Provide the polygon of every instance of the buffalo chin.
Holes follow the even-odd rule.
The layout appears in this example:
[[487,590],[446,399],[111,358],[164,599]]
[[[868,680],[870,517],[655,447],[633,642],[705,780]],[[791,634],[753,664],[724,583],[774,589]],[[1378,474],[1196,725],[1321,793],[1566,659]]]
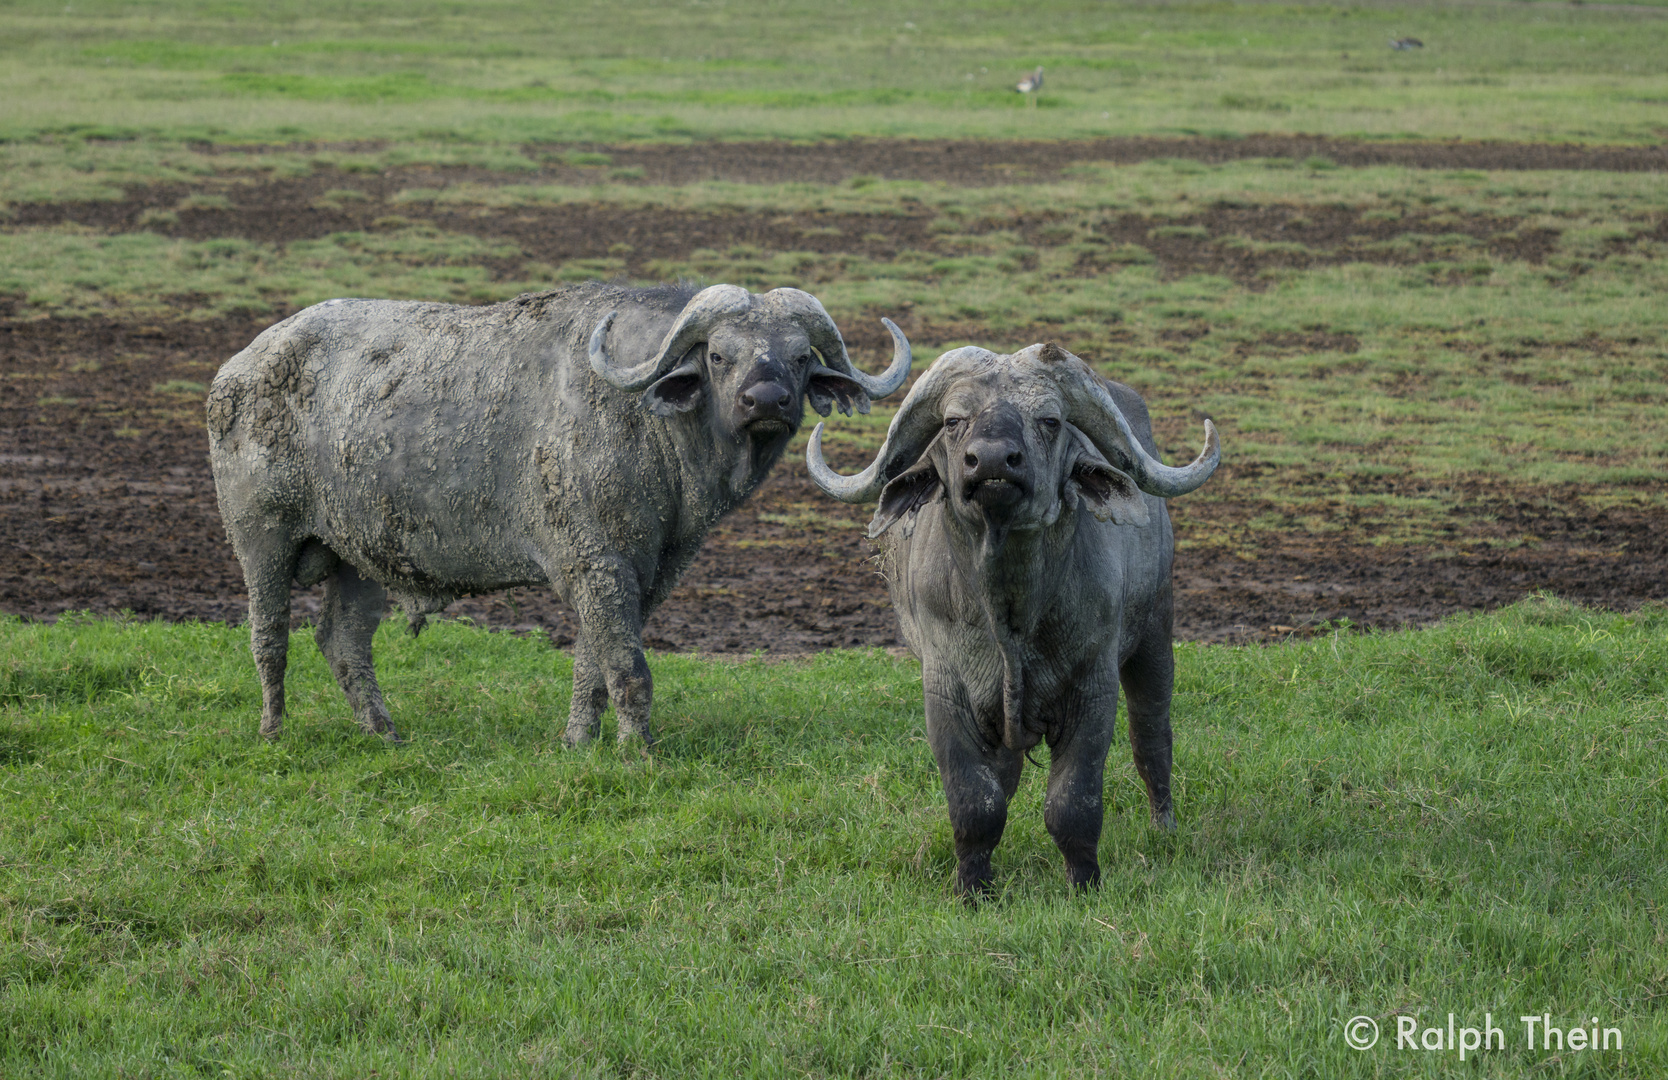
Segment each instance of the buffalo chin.
[[1026,496],[1025,488],[1020,483],[1004,480],[985,480],[969,484],[964,490],[964,498],[989,513],[999,513],[1005,515],[1013,510]]

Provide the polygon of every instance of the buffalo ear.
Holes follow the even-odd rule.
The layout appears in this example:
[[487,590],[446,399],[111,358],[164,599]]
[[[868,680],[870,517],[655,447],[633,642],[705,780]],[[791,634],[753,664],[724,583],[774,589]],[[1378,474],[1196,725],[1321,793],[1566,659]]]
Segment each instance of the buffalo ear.
[[666,417],[692,409],[699,404],[704,390],[704,378],[700,364],[693,359],[687,359],[648,387],[641,397],[646,408],[655,416]]
[[930,453],[923,454],[916,464],[886,484],[882,491],[879,505],[867,531],[868,538],[878,538],[902,518],[942,497],[944,487]]
[[1142,494],[1128,475],[1112,466],[1095,448],[1090,440],[1073,426],[1068,425],[1078,444],[1069,451],[1067,472],[1063,485],[1062,500],[1068,504],[1077,499],[1099,521],[1111,520],[1120,525],[1146,526],[1151,518]]
[[854,407],[860,413],[867,414],[870,410],[870,398],[860,385],[849,377],[823,365],[817,365],[812,369],[806,392],[807,399],[811,406],[819,415],[828,416],[833,406],[837,405],[842,414],[850,416]]

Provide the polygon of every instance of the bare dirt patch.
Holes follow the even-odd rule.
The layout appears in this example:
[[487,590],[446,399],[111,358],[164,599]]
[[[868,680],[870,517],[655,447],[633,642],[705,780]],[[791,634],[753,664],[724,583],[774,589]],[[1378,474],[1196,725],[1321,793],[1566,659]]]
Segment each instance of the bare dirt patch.
[[1211,163],[1280,158],[1297,164],[1315,159],[1341,166],[1399,166],[1424,169],[1668,171],[1668,146],[1590,146],[1496,142],[1368,142],[1320,137],[1255,135],[1242,138],[1121,138],[1062,141],[860,140],[789,145],[778,142],[712,143],[690,146],[586,147],[610,154],[613,166],[642,169],[644,183],[678,184],[713,179],[760,183],[796,181],[838,183],[866,175],[884,179],[919,179],[969,186],[1051,181],[1072,165],[1091,163],[1130,164],[1172,158]]
[[[1131,164],[1173,158],[1213,164],[1258,159],[1327,163],[1352,167],[1385,165],[1424,169],[1668,171],[1668,147],[1462,141],[1365,141],[1309,136],[1252,135],[1240,138],[1117,138],[1056,141],[857,139],[795,144],[779,141],[620,145],[588,144],[529,144],[527,155],[543,162],[543,171],[567,182],[592,182],[630,171],[637,182],[672,186],[716,179],[748,183],[794,182],[841,183],[862,177],[925,180],[965,187],[1054,180],[1071,165],[1090,163]],[[383,149],[382,144],[293,145],[268,147],[221,147],[205,144],[198,148],[209,153],[257,154],[273,150],[312,152],[323,149],[370,153]],[[578,166],[565,163],[574,154],[607,154],[608,166]]]
[[[77,610],[178,619],[241,620],[245,605],[242,578],[219,521],[209,469],[200,390],[220,364],[264,328],[265,321],[134,325],[88,320],[0,322],[0,611],[39,618]],[[1586,513],[1563,492],[1479,486],[1467,491],[1466,517],[1487,523],[1455,530],[1472,540],[1532,534],[1534,542],[1492,552],[1472,544],[1375,547],[1300,535],[1261,539],[1254,549],[1183,549],[1177,560],[1178,635],[1199,640],[1249,640],[1284,636],[1345,618],[1360,626],[1397,626],[1507,603],[1543,587],[1584,602],[1622,608],[1668,597],[1668,517],[1643,508]],[[788,461],[750,503],[719,525],[682,583],[646,629],[652,648],[720,652],[806,652],[835,646],[899,644],[896,625],[861,528],[867,512],[824,499],[804,476],[802,462]],[[505,630],[544,627],[558,644],[572,640],[572,615],[548,595],[519,591],[458,601],[449,611]],[[1251,504],[1208,505],[1176,502],[1178,536],[1208,524],[1218,533],[1261,509]],[[296,615],[303,619],[317,610],[317,592],[296,596]]]

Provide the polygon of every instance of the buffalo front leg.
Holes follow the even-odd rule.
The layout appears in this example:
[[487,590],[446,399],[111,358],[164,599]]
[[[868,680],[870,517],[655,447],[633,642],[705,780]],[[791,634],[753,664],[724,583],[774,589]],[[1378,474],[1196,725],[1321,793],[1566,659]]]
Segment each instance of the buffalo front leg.
[[599,726],[591,717],[600,715],[597,690],[598,677],[615,708],[620,744],[640,738],[645,746],[652,744],[650,710],[652,699],[652,677],[642,649],[642,593],[635,572],[625,565],[605,563],[591,567],[574,588],[573,602],[581,623],[580,643],[576,649],[574,698],[567,737],[571,746],[594,737]]
[[1120,673],[1127,708],[1130,739],[1135,767],[1147,790],[1152,819],[1156,826],[1167,831],[1175,830],[1175,821],[1171,790],[1173,739],[1170,714],[1174,680],[1174,664],[1170,617],[1166,608],[1146,635],[1137,651],[1123,663]]
[[974,734],[975,727],[964,705],[928,690],[926,697],[927,736],[941,773],[958,862],[957,893],[973,904],[990,893],[992,884],[992,855],[1004,832],[1009,800],[1017,788],[1024,757],[1002,745],[986,746]]
[[325,581],[325,590],[320,618],[315,630],[315,639],[344,693],[361,728],[369,733],[380,735],[392,742],[399,742],[399,736],[392,723],[376,678],[372,654],[372,643],[375,631],[387,609],[387,594],[378,582],[363,576],[351,565],[344,562]]
[[1098,846],[1103,824],[1103,790],[1105,761],[1115,728],[1116,696],[1109,701],[1085,706],[1077,723],[1066,725],[1071,734],[1051,747],[1050,767],[1044,805],[1045,826],[1064,857],[1068,879],[1077,888],[1096,888],[1100,882]]
[[568,725],[563,740],[569,747],[577,747],[588,743],[600,735],[601,717],[608,702],[608,691],[602,672],[591,655],[583,631],[575,641],[573,671],[573,688]]

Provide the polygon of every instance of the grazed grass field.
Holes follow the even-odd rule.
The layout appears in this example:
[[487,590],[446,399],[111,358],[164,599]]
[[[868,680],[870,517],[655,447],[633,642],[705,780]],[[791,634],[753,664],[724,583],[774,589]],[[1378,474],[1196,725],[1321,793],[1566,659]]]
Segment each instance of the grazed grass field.
[[[1100,893],[1071,896],[1041,821],[1038,780],[1027,775],[997,861],[1002,897],[971,914],[950,896],[954,862],[936,772],[923,740],[914,662],[850,651],[787,664],[656,657],[659,745],[651,761],[553,749],[569,662],[541,642],[441,623],[416,643],[390,630],[377,640],[390,706],[413,742],[395,751],[357,734],[318,652],[301,640],[292,655],[290,725],[276,747],[254,737],[258,698],[241,631],[221,626],[66,622],[1,627],[0,1070],[10,1075],[643,1075],[884,1075],[1437,1076],[1457,1071],[1456,1054],[1394,1049],[1395,1014],[1476,1027],[1491,1012],[1508,1046],[1468,1061],[1469,1075],[1659,1077],[1668,1065],[1662,896],[1668,887],[1661,738],[1668,707],[1668,615],[1658,606],[1625,617],[1537,601],[1425,632],[1324,638],[1282,649],[1183,647],[1177,696],[1177,835],[1154,833],[1127,754],[1113,751]],[[1621,1028],[1622,1052],[1529,1052],[1519,1015]],[[1345,1046],[1342,1023],[1365,1013],[1392,1035],[1366,1053]]]
[[[1388,4],[1014,4],[991,0],[887,4],[594,2],[546,8],[515,1],[461,6],[437,2],[348,4],[197,2],[144,5],[88,0],[69,6],[38,1],[10,4],[0,16],[0,56],[22,60],[0,84],[9,104],[0,137],[48,131],[141,132],[218,139],[463,139],[477,142],[730,136],[823,137],[852,135],[1077,137],[1116,133],[1288,131],[1350,135],[1650,141],[1662,134],[1665,12],[1661,5],[1467,4],[1410,8]],[[1047,80],[1034,108],[1012,91],[1017,77],[1041,63]],[[1389,40],[1412,35],[1426,43],[1417,51],[1393,52]]]

